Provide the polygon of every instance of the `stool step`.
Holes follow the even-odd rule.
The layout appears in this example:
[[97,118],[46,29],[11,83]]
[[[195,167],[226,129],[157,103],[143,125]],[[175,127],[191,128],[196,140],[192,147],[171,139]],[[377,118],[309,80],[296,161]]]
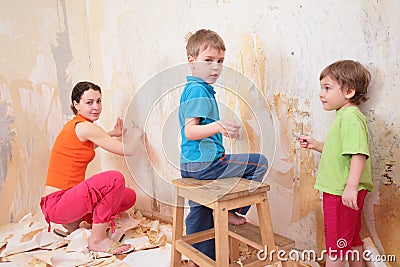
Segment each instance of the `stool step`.
[[[247,222],[246,224],[237,226],[229,224],[230,235],[235,238],[257,249],[264,249],[262,246],[262,241],[259,227],[251,223]],[[276,245],[278,249],[289,250],[295,247],[295,241],[278,234],[274,232],[274,237]]]
[[201,265],[211,266],[215,266],[215,262],[210,258],[199,251],[187,243],[181,240],[177,240],[176,243],[176,250],[177,250],[195,262],[199,263]]

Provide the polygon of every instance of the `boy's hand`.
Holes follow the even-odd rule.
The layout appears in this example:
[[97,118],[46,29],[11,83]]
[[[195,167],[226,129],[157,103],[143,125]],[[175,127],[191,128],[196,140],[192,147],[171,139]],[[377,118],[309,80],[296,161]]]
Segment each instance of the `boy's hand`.
[[353,209],[358,210],[357,200],[358,192],[358,186],[360,182],[360,177],[361,177],[366,164],[367,156],[362,154],[355,154],[351,156],[351,160],[349,174],[346,184],[345,188],[342,195],[342,201],[343,205]]
[[239,135],[239,130],[241,127],[242,126],[235,121],[230,119],[226,119],[228,120],[222,120],[218,121],[218,123],[220,126],[220,131],[224,136],[232,138],[237,138]]
[[343,205],[355,210],[357,210],[359,209],[357,203],[358,190],[357,186],[352,186],[346,185],[342,195],[342,201]]
[[301,135],[297,137],[297,139],[299,142],[301,147],[303,148],[307,148],[311,149],[316,146],[313,144],[314,139],[312,137],[305,135]]
[[317,141],[313,138],[309,136],[305,135],[301,135],[297,137],[297,139],[299,142],[301,147],[304,148],[311,149],[315,150],[319,152],[322,152],[323,145],[324,144]]

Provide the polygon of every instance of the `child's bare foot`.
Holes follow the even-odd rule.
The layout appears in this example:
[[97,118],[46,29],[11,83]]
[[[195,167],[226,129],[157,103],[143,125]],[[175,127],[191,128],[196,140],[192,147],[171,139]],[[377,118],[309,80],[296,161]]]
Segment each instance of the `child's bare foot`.
[[128,251],[131,247],[131,245],[129,244],[125,244],[114,241],[110,238],[106,238],[106,239],[98,241],[92,241],[90,238],[88,242],[88,247],[90,251],[99,252],[103,252],[113,254],[121,254]]
[[233,211],[229,211],[228,214],[228,221],[230,224],[237,225],[241,225],[246,223],[246,218],[238,215],[234,212]]
[[188,265],[186,266],[191,267],[199,267],[199,265],[198,265],[192,261],[190,259],[188,262]]

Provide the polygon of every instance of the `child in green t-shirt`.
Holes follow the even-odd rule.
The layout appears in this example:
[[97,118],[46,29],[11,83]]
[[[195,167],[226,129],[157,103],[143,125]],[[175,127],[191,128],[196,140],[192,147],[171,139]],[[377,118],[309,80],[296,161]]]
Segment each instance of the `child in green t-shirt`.
[[326,248],[328,257],[326,266],[344,266],[347,259],[352,266],[362,266],[362,261],[348,256],[357,253],[362,258],[362,241],[360,236],[361,222],[361,212],[367,191],[373,191],[368,143],[369,135],[365,118],[358,106],[366,100],[367,89],[370,81],[370,72],[358,62],[350,60],[342,60],[334,63],[326,67],[320,74],[320,83],[321,87],[320,98],[324,109],[328,111],[336,111],[336,116],[328,131],[325,143],[317,141],[309,136],[301,135],[299,139],[301,147],[315,150],[322,153],[315,185],[315,188],[323,192],[323,205]]

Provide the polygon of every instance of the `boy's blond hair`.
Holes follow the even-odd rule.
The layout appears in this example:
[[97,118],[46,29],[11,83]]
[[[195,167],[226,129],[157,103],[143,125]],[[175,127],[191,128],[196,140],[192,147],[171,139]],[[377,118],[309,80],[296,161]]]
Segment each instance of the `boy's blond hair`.
[[201,29],[192,34],[190,33],[186,36],[187,42],[186,48],[187,54],[187,56],[191,56],[195,58],[197,58],[198,54],[202,51],[205,50],[210,47],[216,49],[224,51],[226,50],[224,42],[220,36],[215,32],[211,30]]
[[321,72],[320,76],[320,80],[328,76],[333,79],[336,79],[341,86],[343,91],[349,88],[355,88],[355,95],[349,99],[350,103],[358,105],[368,100],[367,96],[367,91],[371,77],[370,73],[362,64],[357,61],[349,60],[344,60],[335,62],[328,66]]

